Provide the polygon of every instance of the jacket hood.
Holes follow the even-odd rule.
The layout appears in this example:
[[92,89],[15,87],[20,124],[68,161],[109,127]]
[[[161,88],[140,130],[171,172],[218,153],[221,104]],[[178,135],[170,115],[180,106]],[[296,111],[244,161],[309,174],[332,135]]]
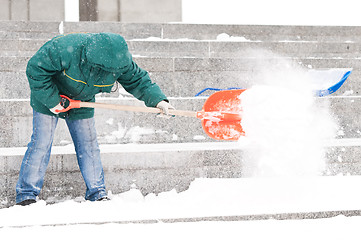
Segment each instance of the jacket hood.
[[129,53],[127,44],[123,37],[117,34],[111,33],[97,33],[92,35],[88,38],[85,50],[85,55],[88,62],[89,63],[98,67],[102,68],[103,70],[112,72],[117,71],[127,66],[131,63],[131,54]]

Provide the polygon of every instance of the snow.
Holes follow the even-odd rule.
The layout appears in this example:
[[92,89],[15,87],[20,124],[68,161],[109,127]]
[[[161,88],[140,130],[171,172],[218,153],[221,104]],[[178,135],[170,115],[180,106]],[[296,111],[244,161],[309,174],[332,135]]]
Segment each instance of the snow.
[[172,38],[168,38],[152,37],[145,38],[139,39],[132,39],[132,41],[157,41],[177,42],[199,42],[218,41],[225,41],[244,42],[262,42],[260,41],[252,41],[241,36],[230,36],[229,34],[225,33],[219,33],[221,34],[217,35],[216,39],[198,40],[186,38],[175,38],[177,39]]
[[[283,221],[271,220],[262,223],[261,227],[258,221],[240,222],[206,222],[201,224],[197,223],[174,223],[144,224],[133,224],[121,225],[115,224],[93,225],[84,225],[49,227],[42,227],[19,229],[4,229],[4,235],[14,237],[23,237],[27,239],[102,239],[106,238],[115,239],[155,239],[159,240],[168,239],[178,239],[182,240],[187,239],[243,239],[251,240],[258,239],[275,239],[282,240],[291,239],[295,240],[314,239],[327,239],[331,240],[346,239],[359,239],[358,230],[361,222],[354,218],[338,217],[333,219],[317,220],[305,220],[301,221],[287,220]],[[37,236],[33,235],[36,232]]]
[[332,68],[334,69],[316,69],[318,70],[313,69],[308,71],[307,73],[308,77],[312,79],[312,88],[316,90],[324,90],[338,83],[347,72],[352,71],[352,68],[346,68],[342,69],[336,68]]
[[[187,191],[179,193],[173,191],[162,193],[158,195],[151,194],[144,197],[139,190],[134,189],[118,195],[113,195],[111,201],[99,202],[79,201],[71,200],[52,205],[46,205],[43,200],[26,207],[16,206],[0,210],[0,235],[15,238],[22,236],[32,239],[32,234],[37,233],[34,239],[61,239],[65,236],[79,236],[97,239],[101,231],[103,237],[115,237],[119,234],[121,238],[139,239],[143,238],[158,239],[180,238],[195,239],[236,239],[240,237],[248,239],[279,239],[302,239],[308,235],[308,239],[338,239],[341,235],[348,238],[341,239],[356,239],[361,221],[361,217],[348,217],[340,216],[327,219],[305,220],[264,220],[229,222],[221,221],[214,217],[221,216],[236,217],[236,216],[279,213],[297,213],[317,211],[347,210],[360,209],[361,205],[361,191],[354,191],[361,185],[361,177],[270,178],[214,179],[196,179]],[[208,221],[197,222],[197,217],[208,217]],[[188,218],[190,222],[181,222]],[[168,220],[176,222],[170,224]]]
[[79,20],[79,1],[69,0],[64,0],[64,15],[65,21],[72,22],[78,22]]
[[230,41],[245,42],[249,42],[252,40],[247,39],[244,37],[231,36],[226,33],[223,33],[219,34],[216,38],[217,41]]

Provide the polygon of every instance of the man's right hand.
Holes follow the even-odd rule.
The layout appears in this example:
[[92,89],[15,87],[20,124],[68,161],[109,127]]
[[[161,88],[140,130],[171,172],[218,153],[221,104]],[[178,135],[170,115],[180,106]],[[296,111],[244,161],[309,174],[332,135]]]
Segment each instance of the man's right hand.
[[52,113],[57,114],[58,114],[60,113],[55,110],[63,110],[64,108],[60,103],[54,107],[50,109],[49,109]]

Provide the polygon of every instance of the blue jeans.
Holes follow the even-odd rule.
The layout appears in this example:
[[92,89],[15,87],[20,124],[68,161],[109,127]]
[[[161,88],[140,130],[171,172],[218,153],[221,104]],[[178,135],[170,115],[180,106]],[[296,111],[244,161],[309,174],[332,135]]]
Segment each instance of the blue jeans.
[[[27,150],[23,159],[16,188],[16,203],[29,199],[36,199],[40,192],[42,187],[47,166],[49,162],[54,134],[57,124],[59,118],[33,111],[33,133]],[[94,118],[75,120],[66,120],[66,122],[74,144],[79,167],[86,185],[85,200],[95,201],[107,195],[105,187],[103,167],[100,158],[100,152],[97,140]]]

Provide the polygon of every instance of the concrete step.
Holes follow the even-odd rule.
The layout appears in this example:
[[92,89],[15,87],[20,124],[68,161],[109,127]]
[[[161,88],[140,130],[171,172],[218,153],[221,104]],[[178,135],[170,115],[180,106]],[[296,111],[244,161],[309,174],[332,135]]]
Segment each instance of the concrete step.
[[59,26],[60,22],[42,22],[22,21],[0,21],[0,26],[1,32],[6,32],[10,33],[15,32],[39,33],[58,33],[59,31]]
[[232,58],[259,57],[260,51],[265,50],[277,56],[284,57],[293,57],[304,58],[317,57],[330,58],[332,57],[347,58],[355,57],[359,52],[361,44],[357,43],[322,42],[271,42],[229,41],[168,41],[164,40],[160,41],[143,41],[132,40],[128,42],[130,52],[135,55],[158,57],[193,57],[228,58]]
[[[242,146],[235,142],[207,142],[203,143],[145,144],[101,145],[102,159],[107,188],[115,194],[134,188],[140,189],[143,194],[158,193],[175,189],[180,192],[186,190],[195,178],[235,178],[242,177]],[[72,146],[64,146],[62,147],[53,147],[53,151],[47,172],[43,189],[40,198],[46,200],[50,203],[76,197],[83,196],[85,191],[85,186],[78,168],[75,154]],[[14,204],[15,192],[15,187],[25,148],[0,148],[0,182],[3,187],[0,191],[0,207],[6,207]],[[325,175],[360,175],[361,171],[359,158],[349,159],[351,155],[357,156],[360,152],[360,139],[354,141],[354,145],[338,147],[345,143],[331,143],[328,157],[329,161]],[[346,159],[341,163],[339,159]]]
[[32,40],[45,40],[50,39],[59,34],[58,32],[36,32],[30,31],[32,32],[25,31],[17,32],[3,31],[1,28],[0,33],[0,39],[5,40],[27,40],[25,39]]
[[[192,97],[201,90],[208,87],[223,88],[235,87],[246,88],[252,85],[255,77],[264,64],[277,64],[281,60],[276,58],[270,59],[226,58],[153,58],[135,57],[134,59],[140,67],[149,71],[153,81],[157,83],[169,97]],[[25,73],[26,65],[29,57],[0,57],[0,81],[2,85],[0,89],[0,99],[23,99],[29,97],[29,92],[28,83]],[[317,59],[312,58],[310,59],[287,59],[291,62],[299,64],[305,68],[312,68],[316,69],[323,68],[352,68],[354,69],[347,82],[335,95],[343,95],[346,91],[351,95],[358,95],[361,91],[361,85],[358,83],[361,76],[361,59]],[[120,96],[119,91],[110,95],[116,97]]]
[[[102,109],[96,109],[96,126],[98,134],[98,140],[101,144],[152,143],[167,143],[216,141],[208,137],[202,128],[201,121],[195,118],[183,117],[176,117],[169,119],[159,118],[153,114],[125,112]],[[28,100],[17,101],[9,100],[4,100],[0,102],[0,133],[0,147],[22,147],[26,146],[30,139],[32,132],[32,111]],[[326,105],[330,105],[331,112],[338,121],[340,127],[339,132],[339,138],[356,138],[361,137],[361,120],[354,117],[356,112],[358,112],[361,105],[361,97],[325,97],[317,99],[318,104]],[[175,108],[181,110],[198,111],[202,109],[205,98],[171,98],[170,101]],[[58,125],[54,141],[54,146],[68,144],[72,142],[71,138],[68,132],[65,122],[61,120]],[[140,101],[133,99],[124,99],[98,98],[97,101],[101,102],[125,105],[135,105],[139,106],[143,105]]]
[[49,40],[49,39],[43,40],[45,39],[14,39],[0,39],[0,51],[12,51],[16,52],[27,51],[31,51],[35,53],[45,42]]
[[[194,41],[184,40],[180,41],[158,40],[128,40],[129,51],[135,56],[156,57],[195,57],[199,58],[203,57],[220,58],[225,58],[256,57],[259,50],[266,50],[283,57],[298,57],[302,58],[307,57],[321,57],[325,58],[328,57],[349,58],[357,56],[361,48],[361,42],[349,42],[345,43],[333,42],[293,42],[289,41],[283,42],[262,42],[240,41],[210,41],[206,40],[200,41]],[[0,51],[7,53],[10,51],[19,52],[37,51],[47,40],[29,39],[21,39],[17,40],[5,39],[0,39]]]
[[231,36],[243,37],[248,40],[259,41],[328,41],[335,42],[360,41],[361,37],[361,28],[352,26],[279,26],[245,25],[202,24],[157,23],[130,23],[108,22],[64,22],[61,26],[60,22],[33,22],[11,21],[0,21],[0,31],[11,33],[15,32],[36,33],[59,33],[59,26],[64,33],[77,32],[113,32],[121,34],[127,39],[133,39],[155,37],[166,39],[180,39],[215,40],[219,34],[226,33]]
[[[260,64],[278,65],[284,59],[294,63],[298,63],[307,68],[354,68],[356,71],[360,65],[360,59],[356,57],[350,58],[324,58],[320,57],[302,58],[252,58],[212,58],[204,57],[206,58],[184,57],[146,57],[134,56],[134,61],[141,67],[150,72],[192,72],[205,71],[212,72],[235,71],[253,71],[260,67]],[[18,72],[25,71],[27,63],[30,57],[0,56],[0,72]]]
[[[124,192],[135,186],[144,194],[157,193],[174,189],[178,191],[184,191],[195,178],[204,177],[239,177],[241,172],[240,163],[240,152],[233,147],[211,143],[205,144],[184,143],[184,144],[121,145],[101,146],[103,167],[105,172],[107,189],[115,193]],[[40,196],[43,200],[49,198],[50,202],[56,200],[63,200],[67,198],[75,198],[84,195],[85,189],[84,182],[79,171],[72,146],[54,147],[50,162],[48,167],[43,190]],[[21,163],[25,148],[0,149],[0,182],[3,187],[0,191],[0,207],[5,207],[13,204],[15,196],[15,187]]]

